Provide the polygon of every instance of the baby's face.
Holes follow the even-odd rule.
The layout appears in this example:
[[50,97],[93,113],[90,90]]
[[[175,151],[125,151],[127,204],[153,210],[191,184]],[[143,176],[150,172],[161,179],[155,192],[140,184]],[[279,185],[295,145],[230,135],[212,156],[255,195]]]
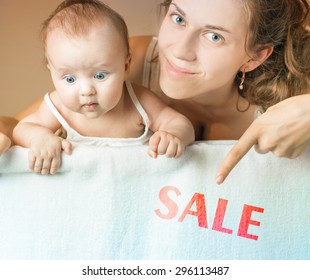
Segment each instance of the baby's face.
[[99,27],[92,28],[85,36],[69,37],[60,28],[51,31],[47,38],[46,45],[46,54],[50,71],[55,88],[63,105],[69,110],[83,114],[89,118],[97,118],[117,106],[122,95],[123,87],[123,83],[126,78],[129,67],[129,59],[121,37],[111,25],[104,24]]

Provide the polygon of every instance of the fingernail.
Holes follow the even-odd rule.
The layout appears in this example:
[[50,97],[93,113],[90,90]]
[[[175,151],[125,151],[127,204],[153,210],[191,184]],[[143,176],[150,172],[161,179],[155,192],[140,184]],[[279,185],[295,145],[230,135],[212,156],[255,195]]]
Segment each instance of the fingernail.
[[225,178],[221,175],[218,175],[215,180],[215,182],[219,185],[223,183],[224,179]]

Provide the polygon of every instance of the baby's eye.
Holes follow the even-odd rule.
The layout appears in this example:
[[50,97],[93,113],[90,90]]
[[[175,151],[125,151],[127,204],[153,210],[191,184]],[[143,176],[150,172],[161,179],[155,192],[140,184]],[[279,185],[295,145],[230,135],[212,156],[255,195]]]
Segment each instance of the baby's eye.
[[219,43],[223,41],[224,40],[222,36],[216,33],[212,32],[211,32],[207,34],[207,38],[211,41],[217,43]]
[[107,74],[103,72],[100,72],[96,73],[94,77],[99,80],[103,80],[107,75]]
[[74,83],[76,79],[72,76],[66,76],[65,78],[66,82],[70,84]]
[[185,21],[184,20],[181,16],[175,14],[171,16],[172,19],[176,24],[180,25],[184,25]]

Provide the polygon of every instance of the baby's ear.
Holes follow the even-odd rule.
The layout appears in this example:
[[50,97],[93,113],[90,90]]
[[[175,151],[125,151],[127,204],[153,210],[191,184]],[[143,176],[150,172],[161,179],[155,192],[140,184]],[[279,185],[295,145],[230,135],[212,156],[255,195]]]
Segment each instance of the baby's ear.
[[131,59],[131,54],[128,54],[128,55],[125,62],[125,73],[128,75],[130,71]]
[[265,59],[266,61],[272,53],[274,49],[273,46],[268,47],[260,48],[260,50],[256,51],[251,59],[239,69],[241,70],[239,71],[246,72],[244,71],[249,72],[255,69],[264,63]]

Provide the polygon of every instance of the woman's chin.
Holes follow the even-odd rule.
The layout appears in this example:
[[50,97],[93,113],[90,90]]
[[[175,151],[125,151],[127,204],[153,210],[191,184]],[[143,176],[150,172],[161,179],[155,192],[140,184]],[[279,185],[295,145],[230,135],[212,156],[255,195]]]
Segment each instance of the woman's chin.
[[180,100],[190,98],[191,96],[192,90],[189,89],[180,83],[181,82],[172,81],[168,79],[161,79],[160,84],[161,89],[165,95],[172,99]]

